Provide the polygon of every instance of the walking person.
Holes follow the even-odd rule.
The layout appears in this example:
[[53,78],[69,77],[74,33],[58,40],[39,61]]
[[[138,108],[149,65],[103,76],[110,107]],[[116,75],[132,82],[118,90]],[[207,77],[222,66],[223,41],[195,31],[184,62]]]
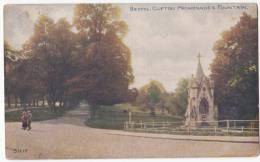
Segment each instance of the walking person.
[[28,130],[31,130],[32,129],[31,124],[32,119],[32,115],[31,111],[27,111],[27,124]]
[[21,114],[22,128],[23,129],[25,130],[27,127],[27,115],[26,111],[23,111]]

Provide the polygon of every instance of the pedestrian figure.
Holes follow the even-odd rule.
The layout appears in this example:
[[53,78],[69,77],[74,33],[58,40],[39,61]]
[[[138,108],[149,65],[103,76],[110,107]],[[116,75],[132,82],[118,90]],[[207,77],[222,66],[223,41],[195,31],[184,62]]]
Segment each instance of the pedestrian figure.
[[31,127],[32,115],[31,111],[27,111],[27,124],[28,130],[29,130],[33,129]]
[[27,112],[25,111],[24,110],[21,114],[22,128],[23,129],[25,130],[27,127]]

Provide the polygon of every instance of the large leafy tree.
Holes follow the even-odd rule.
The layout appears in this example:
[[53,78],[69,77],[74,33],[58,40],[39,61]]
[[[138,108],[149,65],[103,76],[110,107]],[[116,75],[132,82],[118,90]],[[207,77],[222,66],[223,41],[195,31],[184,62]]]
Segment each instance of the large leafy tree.
[[150,82],[139,89],[138,95],[134,103],[134,104],[138,106],[142,109],[144,110],[148,109],[152,115],[154,115],[156,109],[161,111],[161,114],[165,114],[165,110],[170,114],[178,116],[184,116],[185,111],[187,107],[187,93],[188,79],[184,78],[177,83],[177,86],[174,93],[170,93],[166,91],[162,83],[159,82],[155,80],[151,80]]
[[33,73],[34,78],[30,78],[30,80],[38,80],[38,84],[36,85],[30,85],[37,88],[43,87],[45,92],[48,99],[48,102],[51,106],[55,106],[54,101],[55,101],[54,96],[55,93],[57,88],[53,85],[57,84],[54,78],[55,76],[55,71],[54,67],[57,61],[54,57],[56,54],[56,52],[50,38],[50,34],[52,30],[54,27],[54,20],[44,15],[39,15],[38,19],[34,25],[34,31],[32,35],[29,40],[26,41],[23,45],[23,53],[28,56],[27,57],[25,65],[26,64],[30,64],[30,67],[25,68],[26,66],[27,65],[21,66],[28,72],[29,70],[32,75]]
[[64,18],[60,18],[54,25],[54,26],[50,33],[50,37],[51,41],[54,46],[56,52],[54,57],[52,55],[52,59],[56,60],[56,61],[53,68],[55,69],[57,78],[55,78],[55,80],[57,84],[57,93],[56,91],[57,99],[61,105],[63,103],[66,104],[70,100],[68,92],[70,87],[67,87],[66,82],[69,78],[70,80],[72,76],[77,70],[77,62],[78,56],[76,50],[76,37],[75,33],[72,32],[72,25]]
[[10,107],[11,98],[11,94],[13,99],[15,99],[15,104],[17,107],[17,101],[19,97],[23,107],[26,107],[26,103],[34,94],[37,91],[34,85],[37,81],[34,79],[34,75],[31,72],[30,62],[22,53],[24,52],[15,50],[9,45],[7,41],[5,41],[5,82],[6,96],[8,104],[8,107]]
[[31,67],[31,60],[29,59],[24,59],[17,62],[16,61],[15,69],[13,70],[11,82],[13,83],[13,87],[15,90],[15,95],[20,99],[22,107],[26,109],[27,103],[30,103],[32,99],[36,97],[35,94],[37,94],[40,90],[41,89],[39,86],[39,80],[35,74],[34,76],[33,70]]
[[6,40],[4,42],[4,67],[5,85],[5,96],[7,101],[7,105],[10,109],[11,105],[11,95],[14,94],[14,89],[12,88],[14,84],[13,83],[11,80],[13,71],[15,67],[16,58],[15,55],[16,51],[12,48]]
[[140,107],[147,108],[150,110],[151,115],[155,115],[155,111],[156,107],[158,107],[164,111],[164,97],[165,97],[167,92],[161,83],[155,80],[151,80],[149,83],[140,88],[138,96],[136,102]]
[[163,92],[160,90],[159,86],[158,86],[152,82],[151,83],[147,90],[147,97],[146,95],[148,103],[148,104],[151,110],[151,114],[154,115],[155,115],[155,106],[160,102],[162,95]]
[[252,119],[257,117],[258,109],[258,31],[257,18],[253,18],[253,17],[244,13],[240,18],[239,22],[229,30],[222,33],[222,38],[215,43],[214,48],[215,57],[213,62],[211,65],[211,70],[212,74],[211,76],[215,82],[215,101],[218,106],[219,110],[219,117],[229,119]]
[[177,86],[175,90],[173,101],[173,103],[175,110],[175,114],[177,114],[181,116],[184,116],[185,112],[186,108],[187,110],[188,100],[188,91],[187,93],[188,84],[189,80],[186,78],[182,78],[177,84]]
[[163,105],[162,111],[163,113],[166,109],[169,115],[170,114],[177,116],[178,114],[178,116],[180,115],[178,109],[176,107],[175,100],[175,96],[173,92],[172,93],[168,93],[164,94],[162,100],[163,98],[163,103],[162,107]]
[[43,87],[48,99],[48,102],[55,111],[55,104],[58,100],[60,104],[63,102],[65,93],[65,84],[66,80],[70,77],[73,72],[73,53],[75,50],[75,34],[71,30],[72,26],[63,18],[60,19],[56,22],[50,18],[44,15],[41,15],[35,24],[34,28],[34,32],[30,39],[24,44],[24,51],[29,57],[32,74],[36,77],[34,80],[38,79],[38,86],[34,85],[37,87]]
[[129,93],[128,86],[133,81],[133,77],[131,65],[131,54],[130,49],[126,46],[122,40],[127,32],[127,26],[125,22],[120,19],[120,9],[110,4],[78,4],[74,10],[74,24],[78,31],[78,50],[81,54],[81,59],[79,61],[80,68],[79,73],[74,77],[78,78],[76,83],[82,91],[82,95],[86,98],[91,107],[92,117],[94,117],[96,109],[101,105],[106,105],[113,104],[125,101]]

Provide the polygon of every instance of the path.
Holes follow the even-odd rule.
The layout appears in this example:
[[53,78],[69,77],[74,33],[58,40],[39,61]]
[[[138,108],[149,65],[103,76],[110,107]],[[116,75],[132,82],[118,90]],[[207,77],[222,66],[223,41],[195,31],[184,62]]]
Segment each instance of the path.
[[86,127],[84,124],[85,119],[88,114],[87,105],[81,105],[79,108],[69,111],[62,117],[56,119],[40,122],[33,122],[33,131],[25,131],[20,128],[20,123],[6,123],[6,154],[8,159],[48,159],[87,158],[130,158],[153,157],[189,157],[194,156],[198,157],[205,156],[253,156],[258,154],[259,146],[257,143],[218,142],[186,140],[177,140],[169,137],[177,137],[170,135],[149,135],[113,130],[97,129]]

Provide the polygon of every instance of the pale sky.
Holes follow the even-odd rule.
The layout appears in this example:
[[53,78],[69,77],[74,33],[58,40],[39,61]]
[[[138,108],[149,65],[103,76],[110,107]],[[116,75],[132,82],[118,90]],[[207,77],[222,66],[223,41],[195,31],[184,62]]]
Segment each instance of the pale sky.
[[[125,4],[120,6],[122,11],[122,18],[128,24],[129,30],[128,34],[124,39],[124,41],[132,51],[132,66],[134,71],[135,81],[131,87],[140,87],[147,83],[152,79],[157,80],[163,84],[168,91],[174,91],[179,80],[184,77],[189,77],[196,72],[197,58],[199,51],[202,56],[201,61],[205,75],[210,75],[209,65],[214,57],[212,49],[214,42],[220,38],[220,33],[228,29],[232,26],[236,24],[243,12],[245,12],[255,17],[257,14],[257,9],[256,5],[252,5],[227,4],[220,6],[217,4],[206,5],[206,4],[141,4]],[[7,5],[4,9],[4,39],[8,41],[15,49],[20,49],[22,44],[29,38],[33,31],[33,25],[39,14],[45,14],[56,20],[61,17],[65,17],[72,23],[73,11],[73,5]],[[139,11],[131,11],[131,7],[136,9],[139,8]],[[204,9],[198,8],[192,9],[189,7],[203,7]],[[236,6],[240,6],[239,10]],[[165,7],[171,7],[166,9]]]

